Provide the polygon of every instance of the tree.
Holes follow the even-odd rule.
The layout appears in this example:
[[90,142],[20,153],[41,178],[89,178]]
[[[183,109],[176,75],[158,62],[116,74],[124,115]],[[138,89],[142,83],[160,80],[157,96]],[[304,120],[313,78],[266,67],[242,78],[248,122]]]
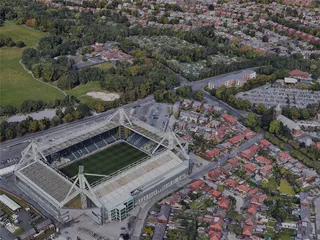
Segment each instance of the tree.
[[257,105],[256,110],[257,114],[261,115],[265,115],[267,112],[267,110],[265,106],[263,106],[265,105],[261,103]]
[[34,120],[31,120],[29,124],[29,129],[28,127],[29,132],[36,132],[38,130],[39,126],[38,121]]
[[38,62],[39,60],[38,51],[35,49],[31,48],[27,48],[23,50],[22,57],[22,61],[26,66],[29,70],[33,64]]
[[265,34],[262,38],[263,43],[264,42],[268,42],[269,40],[268,36],[266,35]]
[[24,42],[22,41],[17,41],[16,44],[17,47],[22,48],[26,46]]
[[203,99],[204,99],[202,90],[197,90],[194,94],[194,99],[198,101],[203,101]]
[[302,109],[301,112],[301,117],[305,120],[309,119],[310,115],[308,109]]
[[279,133],[280,129],[280,122],[278,120],[274,120],[270,123],[269,130],[271,133],[275,133],[275,134]]
[[159,102],[163,102],[164,100],[164,91],[162,90],[156,90],[158,91],[154,92],[154,97],[155,101]]
[[60,118],[58,116],[54,116],[51,120],[50,122],[50,126],[53,127],[58,126],[61,122]]
[[67,113],[65,116],[65,118],[66,122],[70,122],[73,121],[73,117],[71,113]]
[[32,73],[34,74],[35,78],[40,78],[41,76],[42,69],[42,65],[39,63],[37,63],[33,65],[31,69]]
[[54,71],[54,69],[51,63],[47,62],[46,62],[42,64],[42,77],[44,81],[49,82],[53,81]]
[[258,120],[255,114],[253,113],[249,113],[246,118],[244,122],[244,125],[250,128],[253,128],[257,126],[258,124]]
[[58,88],[62,89],[63,90],[69,90],[73,87],[73,83],[72,82],[69,78],[68,75],[62,75],[64,76],[60,77],[57,83]]

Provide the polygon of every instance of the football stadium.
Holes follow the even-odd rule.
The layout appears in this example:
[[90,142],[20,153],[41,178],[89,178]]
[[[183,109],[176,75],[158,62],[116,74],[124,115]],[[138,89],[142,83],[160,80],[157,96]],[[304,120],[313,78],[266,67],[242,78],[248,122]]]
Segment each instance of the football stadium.
[[30,143],[22,153],[22,158],[15,168],[15,182],[17,186],[40,205],[60,222],[67,222],[85,213],[100,225],[110,221],[125,219],[136,205],[151,198],[177,182],[187,177],[189,172],[189,159],[186,148],[180,143],[180,139],[172,132],[164,132],[126,114],[124,110],[121,108],[108,118],[98,121],[94,121],[75,131],[67,131],[56,139],[44,136]]

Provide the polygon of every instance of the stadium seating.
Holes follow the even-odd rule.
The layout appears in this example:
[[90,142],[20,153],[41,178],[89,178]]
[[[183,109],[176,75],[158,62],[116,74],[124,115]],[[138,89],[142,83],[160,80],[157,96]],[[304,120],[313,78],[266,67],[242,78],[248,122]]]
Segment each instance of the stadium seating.
[[[119,136],[117,136],[117,132],[116,129],[113,129],[93,137],[84,141],[67,148],[60,151],[59,152],[60,157],[69,159],[71,161],[78,159],[98,150],[99,149],[103,148],[107,145],[119,140]],[[52,163],[53,159],[55,159],[50,156],[47,156],[47,158],[48,162]]]

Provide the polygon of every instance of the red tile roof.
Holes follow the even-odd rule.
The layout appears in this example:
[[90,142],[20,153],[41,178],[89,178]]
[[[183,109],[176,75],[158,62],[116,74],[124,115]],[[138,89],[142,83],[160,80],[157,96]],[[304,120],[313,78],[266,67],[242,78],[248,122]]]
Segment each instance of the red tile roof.
[[250,188],[246,185],[243,184],[236,187],[237,190],[242,192],[247,193],[250,191]]
[[249,160],[256,154],[259,148],[258,146],[254,145],[252,146],[251,147],[246,149],[242,152],[241,151],[241,156],[246,159]]
[[245,164],[244,167],[245,170],[252,173],[255,172],[256,168],[256,166],[248,163],[249,164]]
[[309,78],[310,74],[308,72],[304,72],[300,70],[296,69],[288,73],[288,75],[294,77]]
[[217,148],[215,148],[211,150],[207,150],[205,153],[205,156],[211,159],[217,156],[219,155],[217,154],[219,154],[221,150]]
[[248,213],[254,215],[256,214],[258,205],[254,204],[250,204],[248,208]]
[[253,196],[259,192],[259,189],[258,188],[254,188],[250,190],[248,194],[251,196]]
[[284,152],[280,152],[279,155],[281,158],[287,159],[291,159],[292,158],[291,155],[287,154],[289,153]]
[[225,184],[231,186],[229,187],[235,188],[238,184],[238,182],[230,178],[228,180],[227,178],[224,182]]
[[219,138],[220,136],[220,138],[224,136],[226,132],[227,129],[230,129],[225,125],[220,126],[217,130],[218,136]]
[[255,225],[255,216],[253,215],[248,214],[248,216],[247,214],[244,221],[246,226],[247,225],[251,226]]
[[243,229],[243,233],[241,233],[245,236],[249,236],[253,235],[254,231],[254,227],[255,226],[245,225]]
[[221,238],[221,232],[214,232],[210,234],[210,240],[220,240]]
[[210,191],[210,192],[213,197],[217,199],[221,197],[222,193],[221,192],[214,189]]
[[232,143],[230,144],[235,144],[240,142],[244,137],[242,134],[238,134],[240,135],[237,135],[229,139],[228,142]]
[[209,172],[208,173],[208,177],[212,179],[218,178],[222,173],[220,169],[220,168],[216,169],[215,169]]
[[273,167],[271,166],[273,165],[266,165],[260,168],[260,173],[265,177],[271,172]]
[[232,124],[233,125],[237,123],[237,119],[229,115],[224,113],[224,114],[221,115],[221,116],[224,120],[230,124]]
[[227,162],[231,164],[232,166],[233,164],[233,168],[234,167],[239,165],[239,159],[235,157],[232,158],[227,160]]
[[221,197],[219,205],[220,208],[226,210],[228,209],[230,202],[231,201],[227,198],[223,196],[224,197]]
[[259,144],[263,146],[264,147],[268,147],[272,144],[270,142],[265,139],[263,139],[259,141]]
[[267,195],[265,194],[258,194],[260,195],[256,195],[252,197],[250,201],[252,204],[261,205],[262,205],[267,198]]
[[215,216],[214,221],[209,227],[210,230],[216,231],[220,232],[222,229],[224,222],[221,218],[217,217],[216,218]]
[[264,164],[270,164],[273,162],[271,160],[262,156],[258,156],[255,158],[257,162]]
[[247,138],[245,139],[249,139],[252,138],[255,134],[252,130],[248,129],[246,129],[243,133],[243,135]]
[[191,191],[195,191],[199,190],[205,186],[205,184],[203,180],[199,179],[195,181],[189,185],[189,187]]

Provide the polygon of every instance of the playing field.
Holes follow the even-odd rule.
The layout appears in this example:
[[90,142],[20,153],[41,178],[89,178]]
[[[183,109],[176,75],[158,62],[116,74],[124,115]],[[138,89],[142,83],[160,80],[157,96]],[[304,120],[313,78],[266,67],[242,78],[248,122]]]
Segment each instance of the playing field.
[[[122,142],[86,158],[80,160],[59,170],[69,177],[75,176],[78,172],[78,167],[83,164],[85,173],[91,173],[107,175],[112,173],[126,166],[139,160],[148,155],[143,152],[137,149],[126,143]],[[100,177],[86,176],[89,183],[92,183],[100,179]]]

